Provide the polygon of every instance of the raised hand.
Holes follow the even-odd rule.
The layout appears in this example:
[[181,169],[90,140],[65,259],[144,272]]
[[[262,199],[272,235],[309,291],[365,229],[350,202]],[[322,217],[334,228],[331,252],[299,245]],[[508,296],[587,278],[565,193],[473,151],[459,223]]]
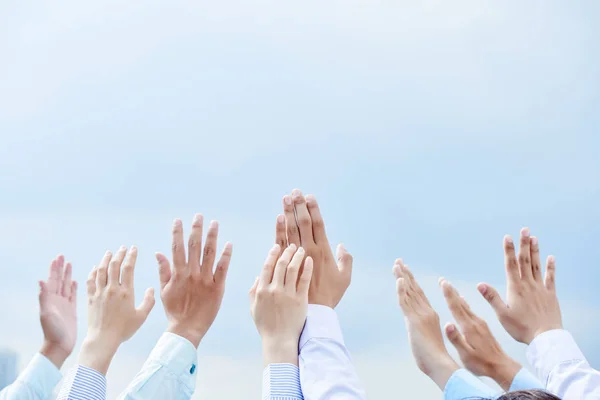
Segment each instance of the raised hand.
[[288,363],[298,365],[298,342],[306,319],[308,304],[308,292],[314,263],[310,257],[306,259],[302,273],[299,272],[305,255],[303,247],[296,250],[296,246],[292,244],[281,253],[281,248],[277,243],[269,253],[264,265],[260,276],[255,282],[249,293],[251,305],[251,313],[263,342],[263,357],[265,366],[274,363]]
[[202,251],[203,219],[202,215],[197,214],[194,218],[188,245],[188,256],[186,260],[183,229],[181,220],[175,220],[172,231],[173,235],[172,243],[173,269],[166,256],[160,253],[155,254],[159,264],[159,273],[161,289],[161,297],[169,324],[168,331],[188,339],[196,348],[214,321],[219,310],[224,293],[226,277],[232,253],[232,245],[227,242],[215,270],[213,270],[216,256],[218,229],[217,221],[212,221],[209,228],[204,249]]
[[504,390],[508,391],[515,377],[522,367],[519,363],[508,356],[503,350],[491,332],[486,322],[473,313],[466,302],[449,282],[441,277],[440,284],[446,301],[453,316],[460,327],[460,332],[454,324],[450,323],[445,326],[445,331],[448,338],[457,350],[464,366],[474,374],[480,376],[486,376],[495,380]]
[[285,248],[289,243],[305,249],[307,255],[313,259],[314,265],[309,294],[309,304],[317,304],[335,308],[350,285],[353,259],[341,243],[337,248],[337,257],[334,257],[325,232],[325,226],[316,199],[311,195],[304,197],[300,190],[294,189],[291,196],[287,195],[283,197],[284,216],[278,216],[276,228],[276,243]]
[[483,283],[478,285],[478,289],[495,311],[502,325],[514,339],[528,345],[535,337],[544,332],[555,329],[562,329],[562,319],[558,300],[555,289],[555,260],[553,256],[547,258],[545,279],[542,279],[540,254],[538,239],[530,236],[529,228],[523,228],[521,232],[519,254],[517,259],[514,243],[510,236],[504,237],[504,246],[507,282],[507,302],[503,302],[496,289],[488,284]]
[[40,319],[44,335],[44,343],[40,352],[59,369],[75,347],[77,332],[76,297],[77,283],[71,280],[72,272],[72,263],[65,263],[65,258],[61,255],[51,262],[48,281],[39,281],[40,291],[39,297],[40,309]]
[[396,286],[399,304],[404,314],[412,353],[420,370],[431,378],[441,390],[445,389],[446,384],[453,373],[459,369],[458,365],[452,358],[445,347],[441,330],[439,316],[431,306],[427,298],[407,266],[403,264],[402,259],[397,259],[393,268],[393,272],[396,279]]
[[106,252],[99,265],[90,272],[87,283],[88,305],[88,331],[83,343],[79,358],[79,364],[91,368],[105,375],[114,355],[121,343],[129,339],[141,326],[147,318],[155,303],[154,296],[154,289],[150,288],[146,290],[142,304],[137,308],[135,307],[134,284],[134,272],[137,256],[137,248],[132,246],[126,259],[127,250],[123,245],[113,257],[112,252]]

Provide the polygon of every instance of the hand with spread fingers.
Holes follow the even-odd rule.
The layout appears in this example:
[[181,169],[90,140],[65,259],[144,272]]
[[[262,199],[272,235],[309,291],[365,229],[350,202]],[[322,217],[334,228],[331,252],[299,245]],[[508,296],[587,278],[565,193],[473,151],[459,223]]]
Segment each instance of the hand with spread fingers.
[[337,257],[334,257],[325,232],[325,226],[316,199],[311,195],[304,197],[300,190],[294,189],[291,195],[284,196],[283,201],[284,215],[277,216],[276,233],[276,243],[280,245],[282,249],[291,244],[304,248],[307,255],[313,259],[314,267],[309,293],[309,304],[323,305],[334,309],[340,301],[350,284],[353,259],[341,243],[337,249]]
[[39,300],[40,306],[40,319],[44,335],[44,342],[40,353],[47,358],[59,369],[73,350],[76,342],[77,330],[76,299],[77,283],[71,280],[72,272],[72,263],[65,263],[65,258],[61,255],[51,262],[48,280],[39,282],[40,288]]
[[473,313],[466,302],[449,282],[441,277],[440,285],[449,308],[459,326],[460,332],[454,324],[447,324],[445,330],[447,337],[457,350],[464,366],[474,374],[480,376],[486,376],[495,380],[504,390],[508,391],[515,377],[522,367],[519,363],[508,356],[503,350],[491,332],[486,322]]
[[89,275],[87,283],[88,303],[88,331],[80,352],[79,361],[81,365],[96,370],[105,376],[114,355],[121,343],[131,338],[146,320],[155,303],[154,296],[154,290],[150,288],[146,290],[142,304],[136,309],[134,291],[134,272],[137,256],[137,247],[132,247],[127,255],[127,248],[123,246],[114,255],[110,252],[106,252],[99,265],[93,269]]
[[212,221],[209,228],[204,249],[202,249],[203,223],[203,216],[198,214],[194,217],[191,234],[189,238],[187,259],[184,241],[184,234],[181,220],[175,220],[173,227],[172,251],[173,263],[172,269],[167,257],[160,253],[156,254],[159,265],[159,271],[161,290],[161,297],[169,324],[167,331],[185,338],[191,342],[196,348],[211,326],[215,319],[220,308],[225,288],[225,283],[232,253],[232,246],[227,242],[214,270],[217,248],[218,226],[217,221]]
[[478,289],[495,311],[501,323],[508,333],[516,340],[522,343],[529,344],[536,336],[549,330],[562,329],[562,319],[558,300],[555,289],[555,260],[553,256],[549,256],[547,260],[545,280],[542,278],[540,253],[538,239],[530,236],[529,228],[523,228],[521,232],[519,254],[516,258],[514,242],[510,236],[505,236],[504,245],[507,282],[507,294],[506,303],[503,302],[496,289],[485,283],[478,285]]
[[[252,316],[263,342],[263,357],[265,366],[277,363],[285,363],[298,365],[298,342],[306,319],[308,304],[308,295],[313,267],[313,260],[309,257],[304,260],[305,252],[303,248],[297,249],[293,243],[281,253],[281,248],[277,243],[269,253],[260,275],[249,292]],[[300,274],[303,261],[305,266]]]
[[393,268],[393,272],[396,279],[396,287],[399,304],[404,314],[412,352],[419,369],[433,380],[443,392],[450,377],[460,368],[449,354],[445,346],[440,326],[440,320],[438,315],[432,307],[424,293],[411,272],[401,259],[397,259]]

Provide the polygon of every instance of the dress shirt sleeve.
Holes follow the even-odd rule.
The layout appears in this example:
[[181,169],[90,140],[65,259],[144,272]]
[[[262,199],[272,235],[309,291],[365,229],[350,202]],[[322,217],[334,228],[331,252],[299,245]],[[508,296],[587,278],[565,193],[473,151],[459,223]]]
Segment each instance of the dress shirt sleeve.
[[61,378],[60,372],[52,362],[42,355],[38,353],[32,359],[24,371],[18,377],[14,383],[0,391],[0,400],[45,400],[50,398],[56,385],[58,384]]
[[160,339],[140,371],[124,392],[119,395],[118,400],[162,400],[166,399],[179,400],[189,400],[195,390],[197,363],[197,350],[191,342],[180,336],[166,331]]
[[495,391],[484,383],[478,378],[465,369],[459,369],[449,379],[444,389],[444,400],[484,399],[491,399],[496,397],[499,395]]
[[310,400],[345,400],[350,399],[357,400],[366,399],[366,395],[352,363],[350,355],[345,346],[337,315],[334,310],[326,306],[309,304],[306,323],[300,339],[299,347],[300,351],[299,359],[301,388],[305,399]]
[[509,391],[529,390],[536,389],[544,389],[543,384],[530,372],[526,369],[522,368],[515,376],[511,384]]
[[103,374],[91,368],[79,365],[70,370],[66,376],[61,387],[57,400],[106,400],[106,379]]
[[291,364],[271,364],[263,371],[263,391],[262,400],[303,400],[303,397],[300,384],[299,368],[295,365]]
[[600,372],[592,368],[579,348],[571,334],[564,330],[551,330],[537,336],[530,344],[527,350],[527,357],[529,362],[533,367],[538,378],[545,386],[548,391],[562,398],[569,399],[600,398]]

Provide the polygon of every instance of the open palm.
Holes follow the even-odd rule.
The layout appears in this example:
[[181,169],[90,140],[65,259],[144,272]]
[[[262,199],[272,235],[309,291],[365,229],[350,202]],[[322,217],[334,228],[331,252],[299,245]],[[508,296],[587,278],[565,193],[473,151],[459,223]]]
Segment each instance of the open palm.
[[51,263],[49,277],[47,281],[40,281],[40,293],[39,297],[40,305],[40,318],[45,340],[48,343],[65,352],[67,355],[71,353],[75,345],[77,329],[76,304],[76,292],[77,286],[76,282],[71,281],[72,267],[70,263],[64,264],[64,256],[59,256]]

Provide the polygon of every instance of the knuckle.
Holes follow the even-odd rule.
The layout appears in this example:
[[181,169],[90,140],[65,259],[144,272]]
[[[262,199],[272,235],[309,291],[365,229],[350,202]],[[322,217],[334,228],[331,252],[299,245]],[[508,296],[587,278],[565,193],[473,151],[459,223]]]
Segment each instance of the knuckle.
[[298,222],[300,226],[307,227],[311,225],[312,223],[309,215],[303,215],[298,218]]
[[289,236],[297,236],[299,233],[298,227],[294,224],[291,224],[287,226],[287,232]]
[[313,227],[318,228],[324,228],[324,220],[321,218],[316,218],[312,220],[312,223]]
[[529,254],[525,253],[526,254],[520,254],[519,257],[519,262],[523,264],[528,264],[531,262],[531,258],[530,258]]
[[207,246],[204,248],[204,252],[203,252],[205,257],[209,257],[214,255],[215,253],[215,251],[213,247],[211,246]]
[[200,242],[198,239],[194,238],[190,238],[189,243],[188,241],[188,246],[190,250],[193,249],[198,249],[200,246]]

